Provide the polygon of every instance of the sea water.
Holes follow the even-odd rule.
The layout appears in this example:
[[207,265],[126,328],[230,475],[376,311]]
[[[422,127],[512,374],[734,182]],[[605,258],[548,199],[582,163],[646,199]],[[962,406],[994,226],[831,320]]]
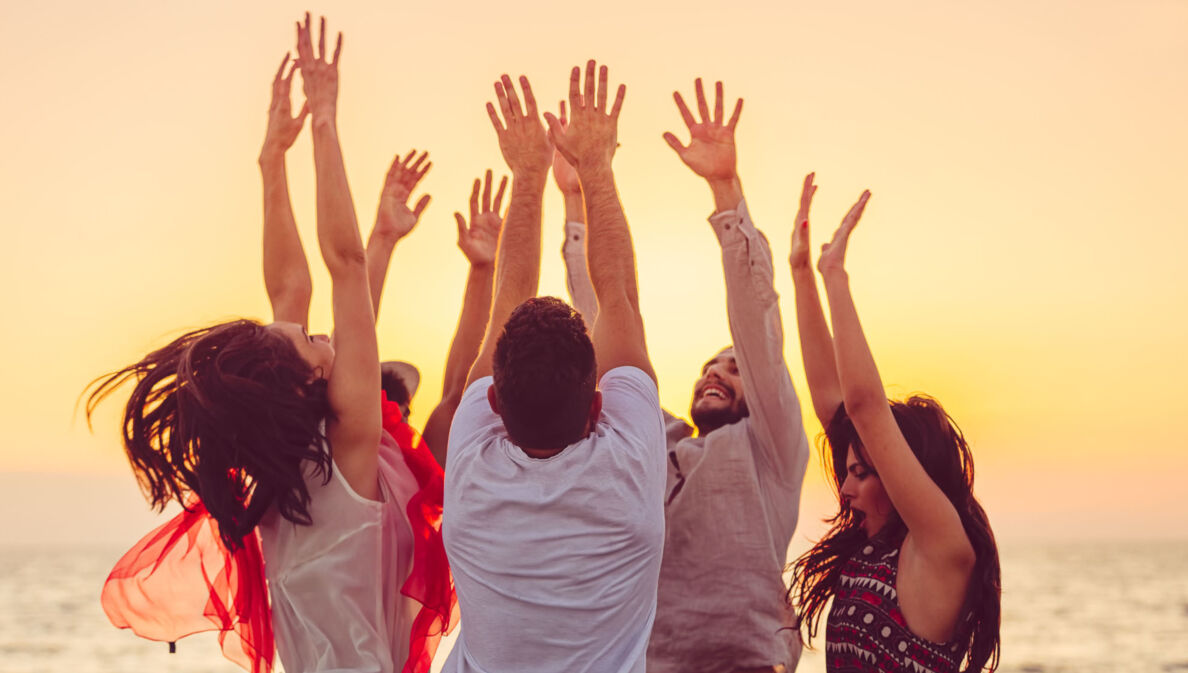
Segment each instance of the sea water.
[[[1133,543],[1049,543],[1003,544],[1001,551],[1003,578],[1002,660],[999,670],[1005,673],[1188,673],[1188,541]],[[215,636],[208,634],[186,638],[171,655],[166,644],[145,641],[109,625],[97,600],[104,577],[123,550],[88,547],[0,547],[0,673],[235,673],[242,670],[221,657]],[[819,642],[817,651],[806,651],[797,671],[819,673],[825,670]],[[440,650],[433,670],[438,670],[452,638]]]

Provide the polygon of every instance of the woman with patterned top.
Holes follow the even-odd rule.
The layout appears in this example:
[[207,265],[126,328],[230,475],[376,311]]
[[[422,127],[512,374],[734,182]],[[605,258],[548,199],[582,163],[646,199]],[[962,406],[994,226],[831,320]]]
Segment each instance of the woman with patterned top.
[[804,364],[815,411],[825,429],[835,486],[842,502],[828,535],[795,562],[795,576],[788,598],[800,612],[801,638],[807,642],[816,635],[825,604],[833,598],[826,629],[826,662],[828,671],[901,671],[946,673],[996,667],[999,653],[1000,573],[996,544],[985,513],[974,497],[972,454],[960,430],[936,401],[923,395],[889,404],[853,302],[844,265],[846,246],[871,194],[864,192],[821,253],[818,263],[830,308],[832,337],[817,293],[809,252],[808,211],[815,188],[812,173],[806,178],[792,238],[791,262]]

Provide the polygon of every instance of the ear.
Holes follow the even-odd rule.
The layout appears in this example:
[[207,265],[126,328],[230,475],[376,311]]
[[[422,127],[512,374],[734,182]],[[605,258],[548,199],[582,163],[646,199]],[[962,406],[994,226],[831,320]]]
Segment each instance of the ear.
[[489,404],[493,412],[497,415],[501,415],[500,412],[495,389],[493,385],[490,385],[487,390],[487,396]]
[[587,435],[594,429],[600,416],[602,407],[602,396],[600,391],[595,390],[591,403],[588,419],[587,428]]

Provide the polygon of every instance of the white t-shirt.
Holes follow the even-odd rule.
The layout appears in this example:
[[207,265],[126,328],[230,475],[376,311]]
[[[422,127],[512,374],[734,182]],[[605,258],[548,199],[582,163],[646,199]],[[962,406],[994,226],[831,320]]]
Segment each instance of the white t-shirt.
[[664,539],[665,437],[656,384],[635,367],[620,367],[607,372],[600,382],[603,410],[592,434],[547,459],[531,459],[509,440],[501,418],[491,410],[487,398],[490,376],[474,382],[464,393],[451,428],[445,483],[443,533],[461,609],[461,631],[442,673],[519,673],[644,672],[646,649],[656,608],[657,585]]

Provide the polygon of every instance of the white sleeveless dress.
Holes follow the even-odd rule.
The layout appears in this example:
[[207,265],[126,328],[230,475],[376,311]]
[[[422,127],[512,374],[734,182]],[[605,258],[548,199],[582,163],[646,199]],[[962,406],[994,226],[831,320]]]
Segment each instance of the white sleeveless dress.
[[410,628],[420,605],[400,593],[412,566],[413,536],[404,512],[411,495],[417,492],[417,482],[387,433],[380,447],[379,485],[381,501],[372,501],[355,493],[336,466],[328,482],[322,484],[322,477],[307,469],[306,480],[311,498],[309,510],[313,525],[295,525],[272,509],[258,526],[271,600],[276,646],[286,673],[386,673],[402,670],[408,655]]

